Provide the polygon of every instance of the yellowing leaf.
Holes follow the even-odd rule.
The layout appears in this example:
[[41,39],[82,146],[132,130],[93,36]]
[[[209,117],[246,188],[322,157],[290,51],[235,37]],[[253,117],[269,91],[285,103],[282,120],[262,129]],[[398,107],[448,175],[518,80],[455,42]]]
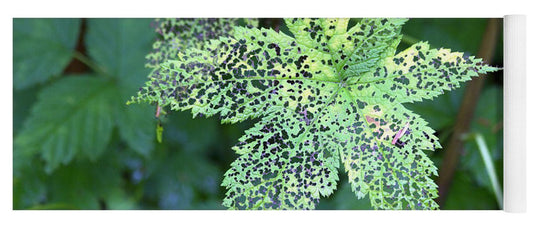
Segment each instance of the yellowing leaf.
[[396,48],[401,39],[400,29],[406,19],[364,19],[350,29],[346,19],[285,19],[286,24],[294,37],[268,29],[236,28],[232,37],[222,37],[212,41],[203,48],[180,50],[180,57],[162,63],[133,101],[157,102],[174,110],[191,110],[193,115],[220,116],[222,122],[234,123],[251,118],[261,118],[256,124],[245,132],[234,149],[239,156],[226,173],[222,185],[228,189],[223,204],[232,209],[313,209],[321,197],[330,195],[337,187],[339,163],[348,172],[349,182],[357,198],[368,196],[373,207],[379,209],[436,209],[437,186],[430,177],[437,174],[437,168],[422,150],[433,150],[440,146],[434,132],[420,116],[406,109],[402,104],[436,96],[481,73],[499,70],[482,64],[480,59],[442,49],[430,49],[426,43],[419,43],[395,56]]

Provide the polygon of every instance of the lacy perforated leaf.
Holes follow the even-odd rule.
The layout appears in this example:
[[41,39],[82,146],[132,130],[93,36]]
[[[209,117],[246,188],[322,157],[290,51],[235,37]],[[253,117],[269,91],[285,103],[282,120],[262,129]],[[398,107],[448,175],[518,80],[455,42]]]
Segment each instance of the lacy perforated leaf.
[[[258,19],[216,18],[195,18],[187,19],[167,18],[165,19],[156,19],[152,24],[156,32],[159,36],[152,46],[152,52],[146,56],[146,67],[152,70],[149,77],[153,75],[158,75],[160,71],[160,64],[166,61],[178,58],[178,53],[183,50],[194,48],[203,49],[209,40],[224,36],[232,36],[234,32],[233,28],[238,24],[242,24],[248,27],[257,27],[258,23]],[[156,137],[158,142],[162,142],[163,138],[163,126],[159,123],[156,127]],[[158,108],[157,113],[165,112]],[[160,115],[156,115],[158,119]]]
[[[221,19],[213,18],[201,18],[187,19],[168,18],[164,19],[157,19],[152,23],[156,27],[155,31],[161,36],[153,45],[153,51],[146,57],[148,61],[146,66],[150,68],[158,68],[160,64],[170,59],[175,59],[180,51],[190,48],[194,48],[203,49],[207,41],[223,36],[229,36],[233,35],[233,29],[238,23],[240,19],[234,18]],[[243,23],[250,26],[257,27],[258,23],[257,19],[244,19]]]
[[226,173],[222,185],[228,189],[223,205],[233,209],[313,209],[321,197],[330,195],[336,188],[339,164],[343,165],[347,172],[352,189],[359,199],[368,194],[372,207],[380,209],[436,209],[437,187],[431,178],[438,171],[423,150],[432,150],[440,146],[434,132],[420,116],[406,109],[402,104],[436,96],[481,73],[498,70],[482,64],[481,60],[444,49],[430,49],[427,43],[418,43],[402,52],[395,54],[401,36],[400,31],[405,19],[365,19],[348,29],[348,19],[285,19],[286,24],[294,37],[268,29],[236,28],[233,37],[223,37],[212,41],[202,49],[192,48],[180,51],[176,59],[163,62],[159,71],[150,75],[149,80],[133,101],[157,102],[174,110],[191,110],[194,115],[219,115],[222,122],[234,123],[251,118],[262,118],[252,128],[248,129],[234,149],[239,156]]
[[[189,19],[169,18],[164,19],[157,19],[151,24],[155,27],[155,31],[159,34],[159,38],[154,42],[152,52],[146,56],[147,62],[146,67],[153,69],[148,77],[157,77],[161,69],[160,65],[168,60],[172,60],[176,59],[181,51],[193,48],[200,49],[204,49],[209,40],[221,37],[232,36],[234,33],[234,28],[238,25],[239,19],[233,18],[193,18]],[[244,23],[249,27],[257,27],[258,23],[257,19],[244,19]]]

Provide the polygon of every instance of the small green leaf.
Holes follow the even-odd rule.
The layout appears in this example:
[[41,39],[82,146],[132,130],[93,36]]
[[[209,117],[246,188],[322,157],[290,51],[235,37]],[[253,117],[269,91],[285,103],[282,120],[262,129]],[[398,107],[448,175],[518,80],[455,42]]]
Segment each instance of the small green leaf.
[[17,89],[23,89],[44,82],[53,76],[58,76],[68,64],[73,54],[79,33],[80,25],[80,19],[21,19],[17,18],[13,20],[13,86]]
[[34,106],[29,117],[25,123],[24,128],[15,139],[15,146],[22,153],[32,154],[38,151],[46,162],[46,171],[50,172],[58,167],[61,163],[65,164],[69,162],[78,154],[82,155],[94,160],[103,152],[110,139],[113,124],[112,120],[113,114],[109,97],[116,96],[113,84],[103,79],[89,76],[71,76],[63,79],[45,88],[39,93],[37,102]]
[[156,132],[157,140],[159,143],[162,143],[162,141],[163,127],[161,123],[158,123],[156,128]]
[[110,190],[105,196],[106,206],[107,204],[107,209],[112,210],[129,210],[136,209],[137,207],[135,199],[134,199],[125,192],[123,188],[118,188],[119,184],[110,184],[110,186],[116,187],[111,189]]

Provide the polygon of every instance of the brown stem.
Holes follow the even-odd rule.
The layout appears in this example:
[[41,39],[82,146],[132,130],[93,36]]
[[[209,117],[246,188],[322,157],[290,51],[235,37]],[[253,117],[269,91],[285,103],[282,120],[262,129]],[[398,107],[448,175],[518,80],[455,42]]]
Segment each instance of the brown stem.
[[[463,143],[461,136],[469,131],[470,124],[472,120],[476,105],[485,79],[484,75],[480,75],[480,77],[476,77],[467,84],[462,103],[459,110],[454,127],[452,136],[446,147],[442,164],[440,168],[438,181],[439,191],[439,197],[437,201],[441,207],[443,206],[448,194],[449,190],[454,174],[459,158],[463,151]],[[479,51],[476,57],[479,57],[490,63],[493,57],[498,38],[501,25],[501,19],[497,18],[490,18],[488,22]]]
[[[84,63],[76,58],[73,57],[70,62],[64,70],[63,74],[76,73],[82,73],[87,72],[89,71],[89,67]],[[84,42],[86,32],[87,24],[87,20],[85,19],[81,19],[80,31],[78,37],[76,48],[75,50],[79,53],[81,53],[86,56],[87,56],[87,51],[85,45],[85,40]]]

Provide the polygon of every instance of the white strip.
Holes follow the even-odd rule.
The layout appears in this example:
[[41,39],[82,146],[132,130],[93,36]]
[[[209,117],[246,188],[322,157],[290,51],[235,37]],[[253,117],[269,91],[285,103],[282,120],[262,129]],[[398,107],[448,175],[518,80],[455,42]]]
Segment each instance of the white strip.
[[525,40],[526,36],[526,17],[522,15],[504,16],[504,210],[507,212],[526,212],[526,150],[525,146],[526,140],[526,133],[525,128],[527,119],[526,112],[526,104],[525,100],[526,96],[526,44]]

